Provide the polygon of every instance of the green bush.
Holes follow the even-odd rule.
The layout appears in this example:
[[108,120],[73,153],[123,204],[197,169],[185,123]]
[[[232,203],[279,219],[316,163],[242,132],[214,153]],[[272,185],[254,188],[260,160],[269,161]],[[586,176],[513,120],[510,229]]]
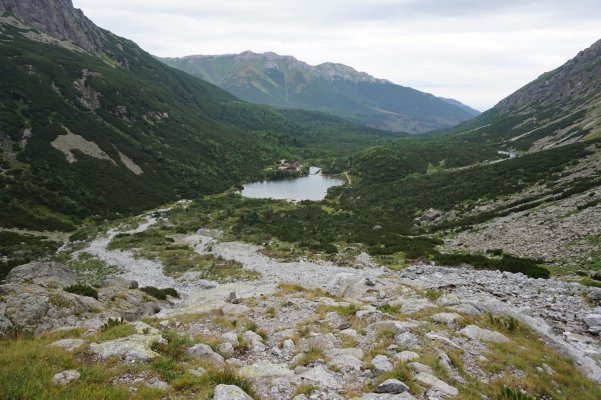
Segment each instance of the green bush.
[[97,290],[87,285],[76,284],[63,289],[67,292],[83,296],[90,297],[95,298],[93,299],[98,299],[98,294]]
[[179,299],[179,293],[173,288],[158,289],[158,288],[150,286],[140,288],[140,290],[147,294],[160,300],[166,300],[168,295]]

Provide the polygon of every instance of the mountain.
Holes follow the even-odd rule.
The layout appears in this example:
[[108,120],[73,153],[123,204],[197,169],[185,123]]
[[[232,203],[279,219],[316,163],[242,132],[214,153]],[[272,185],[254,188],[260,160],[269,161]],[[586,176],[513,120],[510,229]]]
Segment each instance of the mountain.
[[454,99],[449,98],[439,97],[441,99],[449,103],[457,106],[461,108],[469,113],[474,117],[475,117],[481,114],[481,112],[458,101]]
[[128,40],[97,27],[67,0],[0,0],[0,226],[34,229],[72,229],[74,222],[91,215],[102,217],[116,213],[129,213],[156,206],[172,200],[223,191],[247,179],[259,177],[266,165],[282,158],[304,155],[322,155],[330,149],[342,153],[378,140],[388,134],[360,127],[330,116],[305,112],[275,111],[267,107],[244,103],[216,86],[166,66]]
[[495,107],[456,129],[456,131],[478,136],[489,142],[500,142],[504,149],[524,152],[540,150],[601,137],[601,39],[557,69],[546,73],[501,101]]
[[298,108],[329,112],[366,126],[398,132],[420,133],[453,126],[470,119],[479,113],[458,102],[444,99],[381,79],[377,79],[367,74],[341,64],[328,63],[312,66],[293,57],[269,53],[258,54],[248,51],[239,54],[206,56],[200,55],[179,58],[164,58],[162,62],[217,85],[244,100],[284,108]]

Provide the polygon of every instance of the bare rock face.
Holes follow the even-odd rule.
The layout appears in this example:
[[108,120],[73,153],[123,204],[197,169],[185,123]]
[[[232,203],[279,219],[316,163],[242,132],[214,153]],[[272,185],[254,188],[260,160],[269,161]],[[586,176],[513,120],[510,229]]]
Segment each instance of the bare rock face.
[[50,35],[60,40],[65,39],[69,40],[91,53],[98,54],[102,53],[103,46],[104,32],[85,16],[81,10],[74,8],[71,0],[0,0],[0,14],[8,13],[25,23]]
[[6,281],[7,284],[33,284],[44,287],[64,288],[73,285],[77,283],[76,275],[64,265],[54,262],[34,262],[19,266],[11,270],[8,275]]

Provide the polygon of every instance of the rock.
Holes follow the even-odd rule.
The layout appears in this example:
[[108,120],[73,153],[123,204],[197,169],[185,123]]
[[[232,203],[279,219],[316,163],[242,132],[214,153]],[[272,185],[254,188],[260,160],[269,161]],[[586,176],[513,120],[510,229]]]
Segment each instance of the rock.
[[588,327],[594,327],[601,326],[601,314],[588,314],[583,319],[585,323]]
[[399,394],[405,392],[409,390],[408,386],[402,382],[396,379],[388,379],[376,387],[375,392],[378,393],[382,393]]
[[341,383],[334,373],[330,371],[321,365],[317,365],[316,367],[312,368],[305,372],[300,375],[301,378],[307,380],[317,383],[318,385],[322,387],[334,389],[339,389],[343,387]]
[[230,358],[226,360],[226,365],[229,366],[237,368],[241,368],[245,365],[243,361],[236,358]]
[[221,384],[216,387],[214,391],[213,400],[254,400],[249,395],[240,388],[236,386],[232,385],[227,385]]
[[427,365],[417,362],[412,362],[408,364],[416,373],[424,373],[433,374],[433,371],[431,367]]
[[227,357],[231,357],[235,352],[235,348],[234,347],[231,343],[227,342],[225,343],[221,343],[219,346],[219,352]]
[[352,355],[344,354],[343,355],[339,355],[333,358],[328,364],[328,366],[334,366],[342,370],[351,370],[360,371],[362,364],[362,360]]
[[439,379],[430,373],[420,372],[414,377],[417,381],[433,389],[433,390],[441,392],[449,396],[457,396],[459,393],[458,389],[450,385]]
[[365,285],[368,286],[373,287],[375,286],[375,282],[374,282],[369,278],[365,278]]
[[129,363],[145,362],[160,355],[152,350],[151,347],[154,343],[166,343],[166,340],[160,335],[142,335],[136,334],[130,336],[109,341],[98,344],[94,343],[90,343],[90,350],[104,359],[112,357],[120,357]]
[[198,368],[192,369],[188,369],[188,373],[194,376],[199,377],[203,375],[207,372],[205,368],[200,367]]
[[419,323],[415,322],[411,322],[393,321],[390,320],[386,321],[378,321],[368,325],[366,330],[371,331],[392,330],[398,334],[408,332],[413,329],[418,327]]
[[223,334],[222,334],[220,339],[222,343],[229,343],[233,345],[234,347],[238,347],[239,343],[238,336],[236,332],[228,332]]
[[240,375],[247,378],[262,378],[289,377],[295,373],[284,364],[276,364],[264,361],[260,361],[251,365],[245,366],[239,371]]
[[33,284],[44,287],[59,288],[63,288],[77,284],[77,276],[72,271],[62,264],[54,262],[34,262],[16,267],[11,270],[6,278],[6,284]]
[[446,344],[450,346],[458,349],[462,348],[446,336],[442,334],[434,332],[430,332],[426,334],[426,338],[430,339],[431,340],[438,341]]
[[325,351],[325,355],[331,358],[332,358],[343,355],[348,355],[359,359],[363,359],[364,355],[364,353],[362,349],[358,348],[345,348],[341,349],[335,348],[334,349],[330,349]]
[[499,332],[487,330],[474,325],[469,325],[464,328],[457,333],[475,340],[485,341],[499,343],[509,342],[508,338]]
[[408,332],[404,332],[406,333],[399,334],[394,337],[394,343],[400,346],[407,348],[412,348],[418,345],[419,345],[419,339],[415,334]]
[[225,363],[223,357],[212,350],[210,346],[201,343],[193,346],[188,349],[188,353],[191,357],[199,360],[208,362],[219,368],[223,367]]
[[441,307],[457,305],[457,304],[461,303],[461,300],[456,294],[452,293],[445,293],[440,297],[436,300],[436,304]]
[[394,358],[399,360],[403,362],[406,362],[411,361],[420,357],[419,354],[411,351],[404,351],[394,355]]
[[375,375],[380,375],[386,372],[392,371],[393,370],[393,366],[389,359],[389,358],[384,355],[378,355],[373,358],[373,359],[371,363],[373,368],[373,371]]
[[72,352],[83,345],[85,341],[81,339],[64,339],[51,343],[50,346],[52,346],[59,347],[70,352]]
[[283,343],[282,346],[282,350],[283,354],[288,355],[290,355],[294,353],[296,347],[294,341],[290,339],[286,339]]
[[324,350],[328,349],[335,348],[337,340],[333,334],[329,333],[329,334],[311,337],[306,341],[305,350],[314,349]]
[[448,307],[449,308],[454,311],[464,314],[472,316],[482,315],[481,311],[472,305],[467,303],[462,303],[460,304],[459,304]]
[[52,379],[52,382],[57,385],[65,386],[69,384],[71,382],[80,378],[80,374],[78,371],[74,370],[67,370],[62,372],[61,372],[54,375]]
[[225,315],[234,316],[238,316],[248,314],[249,310],[249,309],[246,305],[240,304],[230,304],[228,303],[222,307],[222,310]]
[[170,388],[169,384],[161,380],[157,380],[153,382],[148,384],[147,386],[151,388],[166,391],[170,389]]
[[250,330],[245,331],[242,336],[244,340],[252,344],[261,343],[263,342],[263,338],[261,336]]
[[340,334],[352,337],[353,338],[358,339],[360,336],[358,332],[356,330],[352,329],[346,329],[342,331],[341,330]]
[[405,392],[401,394],[385,394],[371,393],[367,393],[362,395],[361,400],[415,400],[415,397],[408,393],[409,392]]
[[157,335],[161,333],[160,332],[159,330],[141,321],[135,321],[129,324],[132,325],[136,331],[136,333],[145,335],[149,334],[153,335]]
[[431,318],[434,322],[448,325],[452,325],[463,318],[462,316],[456,313],[440,313],[433,315]]
[[352,327],[352,324],[349,322],[344,322],[339,325],[338,326],[337,328],[342,331],[346,330]]

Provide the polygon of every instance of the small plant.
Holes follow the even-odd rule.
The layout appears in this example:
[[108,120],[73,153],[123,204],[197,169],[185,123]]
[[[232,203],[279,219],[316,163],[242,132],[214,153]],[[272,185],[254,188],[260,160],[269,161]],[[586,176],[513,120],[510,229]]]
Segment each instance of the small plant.
[[501,391],[501,395],[503,400],[507,399],[508,400],[533,400],[533,398],[523,393],[524,392],[514,390],[506,386],[504,386]]
[[98,294],[97,290],[87,285],[76,284],[63,289],[67,292],[83,296],[90,297],[94,298],[94,299],[98,300]]
[[298,386],[293,396],[295,397],[301,395],[310,396],[312,392],[318,389],[316,386],[309,384],[303,384],[299,386]]
[[139,289],[143,292],[157,299],[162,300],[166,300],[168,295],[179,299],[179,294],[175,289],[171,288],[159,289],[155,287],[151,286],[146,286]]

